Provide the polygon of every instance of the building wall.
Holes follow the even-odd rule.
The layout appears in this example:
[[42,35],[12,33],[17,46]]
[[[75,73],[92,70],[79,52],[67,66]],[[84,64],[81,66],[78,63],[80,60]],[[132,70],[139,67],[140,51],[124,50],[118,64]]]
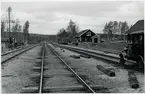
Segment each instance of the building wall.
[[[100,43],[100,37],[98,36],[96,36],[92,38],[92,42],[95,43]],[[97,40],[97,41],[94,40],[98,39]]]
[[8,50],[8,46],[7,42],[1,42],[1,51],[2,53]]
[[[91,40],[92,36],[96,35],[91,31],[87,31],[87,32],[82,35],[81,38],[81,42],[92,42],[92,38]],[[88,34],[86,33],[91,32],[91,35],[89,36],[86,35]]]

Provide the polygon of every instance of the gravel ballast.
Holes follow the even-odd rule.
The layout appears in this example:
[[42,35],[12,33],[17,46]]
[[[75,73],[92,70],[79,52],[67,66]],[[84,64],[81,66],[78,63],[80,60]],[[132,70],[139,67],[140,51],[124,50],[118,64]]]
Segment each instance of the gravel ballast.
[[[128,79],[128,70],[124,69],[120,67],[113,66],[112,64],[99,60],[92,58],[87,58],[81,57],[77,59],[70,57],[71,55],[75,55],[79,56],[80,54],[64,49],[62,50],[58,47],[54,47],[55,49],[59,54],[67,63],[69,65],[73,68],[76,73],[78,73],[86,83],[93,86],[93,85],[102,86],[106,88],[104,89],[96,89],[95,91],[98,93],[108,92],[115,93],[143,93],[144,91],[144,73],[134,72],[136,76],[139,83],[139,87],[138,89],[134,89],[130,87]],[[38,86],[39,82],[39,79],[40,71],[35,71],[32,69],[37,67],[40,68],[41,64],[41,56],[39,55],[41,50],[41,47],[39,46],[27,52],[26,52],[12,60],[2,65],[2,80],[2,93],[20,93],[22,88],[26,87],[37,86]],[[45,53],[44,68],[44,73],[43,71],[44,77],[43,81],[44,85],[44,88],[58,87],[62,87],[79,86],[81,85],[78,81],[74,76],[66,67],[50,50],[50,49],[46,48],[45,50],[46,54]],[[96,68],[97,65],[100,65],[114,72],[115,72],[115,77],[111,77],[107,75],[103,72]],[[60,91],[54,90],[50,90],[46,93],[65,93],[83,93],[86,91],[70,91],[64,90]],[[32,78],[32,75],[37,77]]]
[[[111,64],[107,63],[103,61],[92,58],[85,58],[81,57],[80,59],[75,59],[70,57],[70,55],[79,55],[79,54],[65,49],[65,52],[62,52],[59,47],[56,47],[56,51],[58,51],[62,56],[65,60],[69,61],[69,65],[74,68],[76,72],[82,75],[85,75],[85,81],[88,82],[89,85],[104,85],[102,86],[107,87],[109,92],[114,93],[143,93],[144,91],[144,75],[143,73],[135,72],[140,87],[137,89],[135,89],[131,88],[128,79],[128,70],[118,67],[116,67]],[[112,70],[110,71],[114,71],[116,75],[114,76],[116,77],[110,77],[95,67],[98,65],[101,65],[106,68]]]
[[[50,49],[47,48],[47,52],[45,58],[47,58],[47,60],[45,59],[44,65],[46,66],[44,67],[48,69],[44,71],[44,75],[48,76],[44,79],[45,84],[44,82],[44,87],[56,87],[71,86],[80,85],[75,77],[72,77],[73,75],[64,65],[50,50]],[[57,91],[52,91],[55,92]],[[65,91],[60,91],[63,92]]]
[[34,66],[36,58],[37,55],[40,50],[41,47],[39,46],[37,47],[36,47],[26,52],[12,60],[2,65],[2,71],[1,69],[2,76],[1,80],[2,84],[2,93],[20,93],[22,88],[25,87],[29,86],[30,85],[36,85],[36,83],[30,79],[30,75],[34,72],[31,71],[31,68]]

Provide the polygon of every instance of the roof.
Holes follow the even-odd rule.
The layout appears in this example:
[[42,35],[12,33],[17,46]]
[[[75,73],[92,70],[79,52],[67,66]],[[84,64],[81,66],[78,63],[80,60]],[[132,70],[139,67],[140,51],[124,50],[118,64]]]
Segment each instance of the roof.
[[89,29],[85,29],[87,30],[83,30],[76,35],[75,37],[79,37],[88,31],[92,31]]
[[144,20],[140,20],[134,24],[126,33],[127,34],[132,34],[136,32],[137,33],[138,33],[144,32]]

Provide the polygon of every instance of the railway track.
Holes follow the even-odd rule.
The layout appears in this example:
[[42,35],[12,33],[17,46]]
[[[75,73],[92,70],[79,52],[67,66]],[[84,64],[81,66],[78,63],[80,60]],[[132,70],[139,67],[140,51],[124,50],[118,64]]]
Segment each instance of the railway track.
[[8,61],[21,54],[37,46],[38,45],[32,45],[30,46],[29,46],[25,48],[18,49],[10,52],[5,53],[1,55],[1,64],[2,64]]
[[[84,92],[95,93],[95,88],[100,88],[101,86],[94,85],[89,86],[81,77],[80,75],[75,72],[71,66],[69,66],[65,60],[55,51],[51,44],[44,44],[42,47],[40,54],[40,56],[38,56],[39,60],[39,62],[35,62],[40,65],[31,69],[40,73],[35,73],[35,75],[33,75],[38,82],[37,86],[31,86],[31,85],[28,87],[22,88],[22,92],[25,93],[47,93],[51,92],[55,93],[59,92],[67,92],[71,93],[75,91],[80,92]],[[40,76],[37,76],[38,75]]]
[[[27,46],[22,46],[19,48],[14,49],[16,50],[9,51],[1,54],[1,56],[4,56],[9,54],[12,53],[19,51],[27,47]],[[28,46],[28,47],[29,47],[30,46]]]
[[[120,51],[110,49],[106,49],[103,48],[99,49],[99,50],[105,53],[111,53],[119,55],[120,53]],[[92,48],[92,50],[93,50],[93,49]]]
[[120,56],[107,54],[103,52],[97,52],[90,50],[83,49],[75,47],[68,46],[56,44],[53,43],[53,45],[57,46],[61,48],[68,49],[68,50],[76,52],[80,54],[84,54],[98,59],[104,60],[108,62],[119,66],[126,69],[129,69],[140,72],[144,72],[143,69],[139,69],[137,65],[135,65],[135,62],[130,60],[127,60],[126,63],[130,65],[123,65],[119,63],[120,58],[118,57]]

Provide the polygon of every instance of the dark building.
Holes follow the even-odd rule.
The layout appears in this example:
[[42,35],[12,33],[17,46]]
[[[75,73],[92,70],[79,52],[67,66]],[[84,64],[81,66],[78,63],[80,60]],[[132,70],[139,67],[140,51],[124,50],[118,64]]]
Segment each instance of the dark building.
[[64,29],[64,31],[57,35],[57,42],[60,43],[68,43],[68,35],[69,37],[68,31],[67,33]]
[[131,34],[140,33],[144,33],[144,20],[140,20],[134,24],[126,33],[127,34]]
[[125,52],[127,53],[123,55],[123,53],[120,54],[120,62],[124,64],[125,62],[125,58],[127,58],[129,60],[137,61],[135,62],[138,63],[138,67],[143,69],[144,67],[144,20],[140,20],[137,22],[126,32],[127,36],[127,46],[124,48],[126,48]]
[[2,53],[5,52],[5,51],[8,47],[8,38],[2,37],[1,38],[1,51]]
[[127,35],[128,39],[127,41],[128,43],[128,48],[130,49],[129,53],[130,57],[132,55],[141,55],[144,59],[144,20],[140,20],[134,24],[126,33],[128,36]]
[[75,37],[77,42],[96,42],[96,44],[99,40],[99,36],[94,33],[94,32],[89,29],[85,29],[87,30],[84,30],[78,33]]

